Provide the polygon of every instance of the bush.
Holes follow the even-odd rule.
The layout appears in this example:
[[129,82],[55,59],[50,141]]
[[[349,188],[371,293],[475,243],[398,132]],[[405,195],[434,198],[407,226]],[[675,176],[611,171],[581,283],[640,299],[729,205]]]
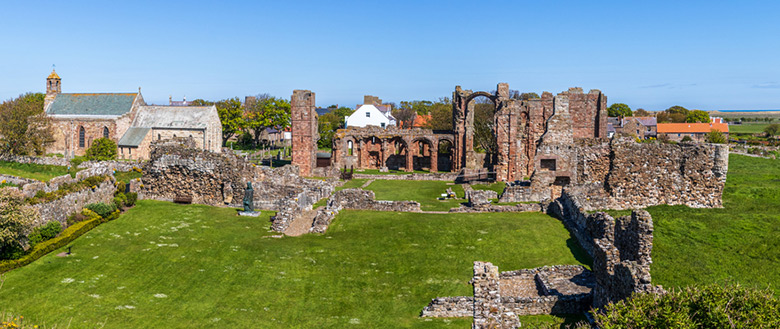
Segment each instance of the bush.
[[30,252],[26,255],[16,260],[0,261],[0,274],[28,264],[49,253],[66,245],[77,238],[100,224],[101,220],[97,218],[92,219],[75,224],[65,229],[58,237],[41,243],[30,249]]
[[594,312],[597,327],[604,329],[632,328],[780,328],[780,302],[769,289],[765,290],[750,289],[737,285],[712,285],[699,288],[692,287],[671,291],[667,295],[637,294],[626,300],[606,306],[604,313]]
[[0,253],[5,257],[14,252],[23,245],[24,239],[29,231],[32,227],[34,220],[40,216],[39,211],[25,204],[22,192],[17,189],[3,188],[0,191]]
[[118,194],[120,195],[114,197],[112,201],[112,205],[113,205],[115,209],[117,209],[121,211],[124,210],[125,206],[124,199],[123,201],[124,194]]
[[33,247],[39,243],[53,238],[57,236],[62,230],[62,225],[57,221],[52,221],[42,226],[35,228],[28,236],[29,246]]
[[711,143],[713,143],[722,144],[727,142],[727,140],[724,134],[717,130],[713,129],[707,134],[707,141]]
[[689,142],[693,140],[690,136],[684,136],[681,141],[682,142]]
[[116,159],[117,153],[117,144],[113,141],[109,139],[105,138],[99,138],[93,141],[91,146],[87,149],[86,154],[87,159],[101,161],[112,160]]
[[107,218],[110,214],[117,210],[116,206],[112,204],[108,204],[101,202],[86,205],[84,208],[88,209],[94,212],[103,218]]
[[137,193],[133,192],[129,193],[126,193],[126,199],[125,204],[127,207],[131,207],[135,205],[138,196]]

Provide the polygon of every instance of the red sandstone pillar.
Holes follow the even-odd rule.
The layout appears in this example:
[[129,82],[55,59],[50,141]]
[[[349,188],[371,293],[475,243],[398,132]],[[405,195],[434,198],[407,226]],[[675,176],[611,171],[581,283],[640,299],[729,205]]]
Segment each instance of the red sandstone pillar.
[[438,171],[438,141],[436,142],[432,142],[433,147],[431,147],[430,154],[431,163],[430,168],[430,172],[433,173]]
[[406,167],[405,170],[407,172],[412,172],[413,170],[413,142],[409,141],[407,141]]

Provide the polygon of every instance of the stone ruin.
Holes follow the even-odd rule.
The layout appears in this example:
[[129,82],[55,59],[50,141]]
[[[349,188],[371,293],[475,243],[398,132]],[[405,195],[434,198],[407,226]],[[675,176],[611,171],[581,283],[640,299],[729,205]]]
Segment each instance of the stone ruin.
[[318,128],[318,121],[315,109],[315,93],[308,90],[294,90],[291,99],[292,147],[292,164],[298,167],[302,176],[311,176],[313,171],[316,167],[316,162],[317,140],[319,139]]
[[[300,175],[296,166],[286,166],[279,168],[259,167],[229,152],[217,153],[205,151],[176,142],[165,141],[153,144],[150,161],[145,164],[143,172],[143,186],[142,193],[144,198],[171,201],[180,196],[190,197],[194,203],[213,205],[225,205],[241,208],[244,190],[247,182],[252,182],[254,189],[254,209],[274,210],[284,213],[299,213],[303,210],[310,209],[317,201],[330,195],[334,190],[333,182],[329,181],[304,179]],[[274,229],[282,230],[286,227],[280,216],[279,222],[272,225]]]

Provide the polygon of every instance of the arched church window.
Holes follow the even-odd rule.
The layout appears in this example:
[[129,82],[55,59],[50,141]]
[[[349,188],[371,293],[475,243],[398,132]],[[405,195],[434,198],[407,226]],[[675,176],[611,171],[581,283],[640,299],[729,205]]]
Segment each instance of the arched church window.
[[79,147],[85,147],[85,130],[83,126],[80,126],[79,129]]
[[107,139],[109,138],[109,129],[106,127],[104,127],[103,130],[103,137]]
[[348,151],[348,155],[351,156],[353,155],[353,143],[351,140],[347,142],[348,146],[347,144]]

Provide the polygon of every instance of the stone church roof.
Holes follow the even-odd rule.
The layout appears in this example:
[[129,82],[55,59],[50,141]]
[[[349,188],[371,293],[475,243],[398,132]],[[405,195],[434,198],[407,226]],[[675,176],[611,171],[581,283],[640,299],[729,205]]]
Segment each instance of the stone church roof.
[[145,137],[149,132],[151,128],[130,127],[116,144],[120,147],[138,147]]
[[51,73],[47,78],[48,79],[61,79],[57,74],[54,69],[53,69]]
[[156,128],[175,128],[206,129],[211,115],[216,114],[216,108],[213,106],[189,106],[185,107],[171,106],[142,106],[139,109],[135,119],[132,125],[133,127]]
[[121,116],[131,111],[138,93],[59,93],[54,99],[46,112],[51,115],[82,115],[105,116]]

